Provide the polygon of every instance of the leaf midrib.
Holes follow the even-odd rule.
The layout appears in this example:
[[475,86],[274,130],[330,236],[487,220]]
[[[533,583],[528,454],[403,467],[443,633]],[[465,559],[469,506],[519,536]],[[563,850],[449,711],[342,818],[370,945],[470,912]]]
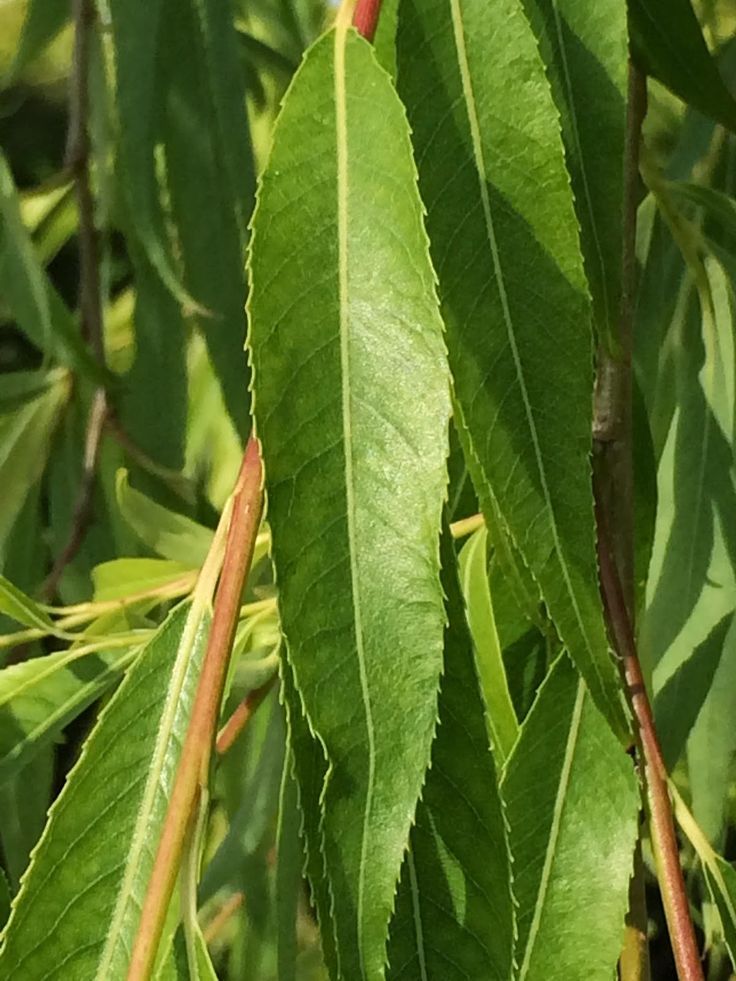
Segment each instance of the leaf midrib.
[[354,487],[352,431],[352,398],[350,384],[350,328],[348,266],[348,205],[349,189],[348,166],[348,139],[345,54],[352,4],[343,4],[337,18],[335,34],[335,99],[336,123],[338,260],[342,413],[345,465],[346,512],[356,650],[362,699],[365,713],[369,758],[365,808],[363,820],[357,903],[357,922],[361,975],[365,978],[364,943],[364,904],[369,816],[372,808],[375,774],[375,736],[363,641],[362,613],[357,560],[357,538]]
[[582,678],[578,683],[578,689],[570,723],[559,781],[543,868],[534,908],[534,913],[527,938],[523,961],[518,976],[518,981],[523,981],[527,974],[540,925],[551,877],[564,809],[581,722],[583,707],[586,691]]

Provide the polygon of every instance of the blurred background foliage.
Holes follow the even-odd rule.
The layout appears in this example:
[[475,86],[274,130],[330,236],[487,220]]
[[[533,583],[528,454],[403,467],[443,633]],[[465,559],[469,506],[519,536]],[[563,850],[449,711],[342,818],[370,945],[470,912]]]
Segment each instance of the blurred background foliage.
[[[204,52],[191,49],[193,6],[162,1],[153,106],[145,121],[153,130],[157,166],[166,171],[167,194],[159,201],[163,232],[132,206],[148,192],[128,184],[119,161],[136,148],[115,120],[114,61],[103,11],[91,63],[92,171],[103,284],[105,368],[91,361],[79,339],[79,214],[66,157],[72,34],[67,0],[0,0],[0,547],[0,572],[30,594],[71,606],[149,591],[147,601],[128,604],[121,613],[89,616],[86,636],[155,626],[168,602],[187,589],[235,477],[249,426],[244,314],[246,226],[280,102],[305,49],[330,20],[330,5],[318,0],[235,0],[225,50],[240,88],[217,94],[202,82]],[[642,658],[652,686],[665,756],[710,845],[732,862],[736,857],[736,796],[732,772],[736,746],[736,545],[734,291],[736,280],[736,137],[650,79],[637,250],[640,270],[636,331],[637,580]],[[290,786],[280,787],[285,733],[274,688],[218,769],[200,898],[203,929],[220,977],[276,979],[276,905],[298,896],[299,978],[323,977],[318,940],[305,886],[278,880],[274,854],[277,833],[296,843],[298,820]],[[66,715],[18,766],[4,766],[0,737],[0,843],[6,877],[13,892],[54,798],[103,697],[124,666],[124,650],[89,678],[77,679]],[[255,612],[241,623],[228,696],[230,708],[274,674],[279,635],[269,571],[266,561],[257,566],[247,597]],[[106,386],[111,410],[101,442],[89,514],[79,546],[45,596],[43,585],[74,529],[90,417],[99,382]],[[546,638],[538,629],[520,636],[510,623],[504,655],[520,716],[544,668]],[[730,91],[736,92],[736,0],[700,0],[696,12]],[[708,977],[713,981],[731,976],[717,918],[695,872],[698,857],[686,841],[682,843],[696,921],[709,951]],[[17,638],[15,625],[4,619],[0,661],[28,660],[55,651],[58,641]],[[654,977],[674,976],[655,885],[649,891]],[[242,137],[224,153],[223,126],[234,120]],[[389,28],[378,40],[381,61],[392,68]],[[491,555],[491,593],[503,595]],[[455,518],[471,513],[474,501],[463,499]],[[163,597],[150,595],[151,583],[163,586]]]

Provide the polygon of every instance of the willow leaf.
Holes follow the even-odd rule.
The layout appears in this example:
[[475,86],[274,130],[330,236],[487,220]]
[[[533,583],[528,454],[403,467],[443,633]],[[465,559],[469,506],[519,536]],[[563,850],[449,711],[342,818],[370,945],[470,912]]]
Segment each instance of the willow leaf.
[[11,84],[17,79],[27,65],[34,60],[61,30],[70,17],[70,5],[64,0],[31,0],[26,5],[25,18],[13,61],[9,70],[3,81],[4,86]]
[[708,49],[690,0],[628,0],[629,17],[633,52],[640,65],[688,104],[730,129],[736,132],[736,103]]
[[581,233],[586,272],[592,296],[595,321],[603,337],[615,337],[620,303],[622,239],[622,214],[628,49],[627,11],[624,0],[601,0],[593,4],[578,0],[523,0],[523,4],[539,42],[556,106],[560,113],[566,160],[570,172]]
[[[203,4],[164,0],[164,15],[167,26],[167,40],[163,51],[166,76],[166,110],[163,127],[168,182],[173,218],[177,228],[187,290],[211,312],[198,320],[220,382],[227,409],[242,439],[247,437],[250,426],[248,399],[244,395],[248,369],[244,350],[245,328],[245,247],[244,236],[246,199],[252,199],[252,190],[242,178],[235,187],[228,176],[235,165],[229,158],[231,143],[240,149],[240,134],[245,133],[245,145],[238,155],[237,171],[245,175],[252,171],[243,86],[238,63],[212,70],[199,23],[209,24],[213,15],[217,24],[224,17],[233,31],[230,6],[215,0]],[[222,78],[241,107],[230,128],[233,139],[223,142],[209,87]],[[195,7],[202,7],[201,20]]]
[[0,553],[2,553],[9,534],[31,490],[43,473],[48,457],[52,434],[58,424],[60,411],[68,396],[68,382],[63,380],[38,397],[7,413],[0,415],[0,485],[2,489],[2,506],[0,510]]
[[39,749],[57,737],[64,727],[115,682],[132,659],[133,653],[126,649],[93,652],[80,648],[51,654],[7,667],[0,672],[0,782],[17,773]]
[[292,754],[286,753],[279,804],[279,816],[277,834],[277,862],[275,888],[275,900],[277,924],[278,981],[296,981],[296,962],[298,949],[297,934],[297,921],[304,855],[299,832],[298,787],[293,772]]
[[192,302],[181,284],[181,277],[173,262],[165,221],[155,157],[159,123],[164,104],[160,67],[160,48],[163,44],[163,0],[151,0],[144,4],[131,4],[124,0],[111,0],[108,4],[111,33],[115,56],[117,122],[119,133],[119,163],[122,187],[131,219],[131,227],[150,264],[172,295],[182,302]]
[[406,120],[400,101],[368,44],[347,26],[344,5],[338,25],[311,49],[285,100],[257,204],[251,250],[250,334],[257,433],[262,441],[280,608],[288,655],[310,726],[324,747],[329,766],[321,802],[325,865],[333,902],[340,976],[353,980],[382,978],[388,923],[411,820],[430,753],[441,664],[444,615],[439,577],[438,538],[446,478],[449,378]]
[[[540,981],[553,977],[608,981],[612,977],[620,950],[638,822],[639,794],[632,762],[606,724],[566,655],[561,656],[542,686],[507,766],[502,788],[510,829],[518,933],[516,956],[518,981]],[[595,934],[595,944],[581,943],[581,938]]]
[[391,981],[414,981],[418,978],[451,981],[478,979],[508,981],[512,974],[514,923],[510,862],[505,823],[485,720],[485,707],[473,655],[451,542],[445,540],[442,559],[448,623],[445,634],[444,669],[439,699],[439,722],[432,750],[432,760],[418,809],[402,874],[388,952]]
[[509,754],[518,734],[518,723],[509,691],[494,615],[494,610],[489,586],[488,569],[487,532],[485,526],[473,534],[460,553],[461,584],[467,607],[469,624],[475,649],[490,733],[497,765],[501,768]]
[[[0,976],[24,976],[50,979],[74,977],[106,979],[126,976],[131,948],[191,709],[207,635],[208,617],[197,605],[178,607],[155,635],[104,710],[64,788],[51,810],[49,821],[15,901],[0,957]],[[39,932],[38,922],[46,923],[48,928]]]
[[47,614],[29,597],[0,574],[0,612],[13,619],[20,624],[30,627],[34,627],[50,633],[54,630],[52,623]]
[[557,116],[535,39],[517,0],[402,0],[398,37],[398,81],[413,131],[434,262],[439,279],[455,393],[481,477],[478,493],[484,510],[492,521],[494,499],[512,540],[537,581],[553,622],[588,684],[595,701],[618,733],[626,728],[617,675],[608,650],[597,585],[590,472],[592,364],[591,310]]
[[713,902],[717,908],[721,924],[722,936],[727,949],[732,966],[736,967],[736,871],[733,866],[719,855],[713,854],[709,862],[704,864],[703,871],[709,893]]

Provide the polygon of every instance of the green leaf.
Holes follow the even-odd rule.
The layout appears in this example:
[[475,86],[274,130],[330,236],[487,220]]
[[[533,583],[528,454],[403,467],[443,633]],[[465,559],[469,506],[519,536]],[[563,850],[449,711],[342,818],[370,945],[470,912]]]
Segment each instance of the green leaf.
[[294,680],[293,672],[286,657],[281,658],[282,693],[287,715],[289,744],[293,759],[294,773],[297,784],[301,824],[300,833],[305,855],[304,869],[310,882],[312,900],[320,929],[322,952],[331,979],[338,977],[335,930],[325,869],[320,799],[327,771],[327,763],[321,743],[310,730]]
[[732,966],[736,969],[736,871],[731,864],[720,856],[714,854],[710,862],[704,864],[703,869],[706,884],[712,900],[717,908],[721,924],[722,936],[727,949]]
[[344,26],[344,7],[340,25],[314,46],[297,74],[283,107],[255,215],[251,257],[251,341],[257,431],[262,443],[282,622],[289,659],[310,726],[324,747],[330,766],[321,802],[325,865],[334,908],[340,977],[381,978],[387,930],[411,817],[429,759],[442,654],[443,609],[438,566],[438,538],[445,479],[449,406],[448,378],[406,122],[402,107],[368,44]]
[[3,820],[0,824],[0,832],[5,868],[15,893],[18,889],[19,883],[28,863],[29,857],[43,830],[49,805],[52,798],[55,760],[53,750],[49,747],[27,763],[21,772],[0,784],[0,811],[3,815]]
[[477,468],[470,467],[487,520],[493,523],[497,506],[503,528],[536,580],[555,626],[589,686],[592,696],[618,734],[627,729],[618,677],[609,652],[598,592],[590,470],[592,366],[591,310],[578,239],[577,226],[556,111],[533,34],[517,0],[488,3],[483,0],[402,0],[398,37],[398,82],[412,128],[447,334],[450,363],[459,410],[458,426],[465,428]]
[[39,628],[45,632],[53,632],[53,625],[47,614],[30,598],[3,576],[0,574],[0,612],[5,614],[24,626]]
[[542,686],[509,761],[502,786],[510,832],[518,933],[515,959],[518,966],[517,981],[544,981],[552,977],[610,981],[620,951],[638,823],[639,792],[632,762],[599,713],[567,657],[563,653]]
[[92,652],[83,646],[36,658],[4,668],[0,673],[0,780],[13,776],[44,746],[59,736],[64,727],[121,677],[123,671],[135,656],[136,650],[114,648],[108,651]]
[[20,371],[0,374],[0,409],[3,413],[19,408],[24,404],[36,397],[43,394],[63,381],[67,371],[61,367],[47,371]]
[[[14,905],[0,957],[0,975],[21,974],[32,977],[125,977],[140,911],[187,726],[207,636],[209,616],[197,605],[179,607],[150,641],[105,709],[51,811],[49,821]],[[38,931],[39,921],[54,925],[53,931]]]
[[538,40],[557,109],[560,114],[566,161],[570,174],[580,228],[586,273],[592,296],[594,320],[602,336],[609,340],[616,336],[620,311],[624,161],[628,52],[627,10],[623,0],[600,0],[594,3],[577,0],[523,0],[523,6]]
[[17,192],[14,185],[12,175],[4,154],[0,150],[0,290],[19,326],[39,349],[57,358],[68,367],[79,369],[88,377],[100,382],[104,376],[81,340],[77,326],[61,298],[51,285],[36,256],[30,236],[23,224]]
[[711,688],[733,618],[733,611],[725,615],[713,628],[708,635],[676,669],[657,693],[654,706],[657,730],[665,763],[669,771],[673,769],[685,747],[689,735]]
[[112,39],[115,55],[116,84],[115,88],[119,138],[119,163],[122,187],[131,221],[131,234],[137,238],[152,269],[169,291],[179,302],[198,307],[182,286],[179,272],[174,265],[166,226],[155,156],[161,118],[165,103],[161,74],[160,51],[164,44],[163,0],[151,0],[144,4],[131,4],[125,0],[111,0],[108,4]]
[[501,769],[511,750],[518,734],[518,723],[511,699],[494,618],[494,612],[488,578],[487,532],[484,526],[473,534],[463,548],[459,557],[462,589],[468,613],[468,621],[475,649],[483,696],[486,708],[485,713],[497,766]]
[[[166,110],[163,122],[168,181],[173,215],[181,247],[185,283],[189,292],[211,312],[198,319],[222,388],[226,406],[242,440],[247,437],[250,427],[249,401],[247,396],[248,368],[244,349],[245,331],[245,216],[250,214],[253,190],[245,176],[253,167],[248,139],[241,150],[241,133],[248,134],[243,86],[237,61],[212,68],[200,24],[209,25],[224,42],[232,30],[230,6],[221,2],[165,0],[164,17],[168,29],[164,52],[166,72]],[[220,115],[212,97],[211,85],[219,90],[224,85],[232,90],[227,101],[239,102],[240,112],[232,121],[228,139],[221,139]],[[230,178],[233,167],[240,176],[235,186]],[[232,161],[232,143],[241,151]]]
[[709,52],[690,0],[628,0],[629,19],[632,47],[636,60],[648,74],[654,76],[687,104],[732,130],[736,130],[736,104]]
[[193,565],[164,559],[136,558],[122,558],[108,561],[95,567],[92,572],[95,601],[101,602],[128,597],[134,594],[148,592],[178,582],[192,572]]
[[0,510],[0,553],[31,489],[41,476],[45,467],[53,433],[58,423],[60,412],[68,396],[68,383],[64,380],[49,389],[39,397],[27,402],[11,412],[0,415],[0,485],[2,489],[2,506]]
[[389,973],[391,981],[438,978],[448,981],[479,978],[506,981],[512,976],[514,925],[510,859],[503,812],[485,718],[485,707],[465,616],[452,543],[447,537],[443,543],[443,574],[448,622],[445,634],[444,668],[439,699],[439,722],[432,749],[432,758],[405,860],[388,949]]
[[262,443],[281,615],[288,656],[309,723],[330,761],[321,802],[326,872],[334,908],[340,977],[380,979],[389,919],[412,815],[429,759],[442,654],[443,606],[439,580],[438,539],[446,476],[449,381],[406,119],[400,101],[368,44],[345,26],[346,8],[342,8],[337,27],[312,48],[294,79],[278,123],[255,214],[251,256],[250,332],[257,432]]
[[10,912],[11,898],[10,885],[4,871],[0,868],[0,932],[2,932]]
[[164,558],[182,565],[190,569],[201,567],[212,543],[213,532],[184,515],[169,510],[130,486],[127,471],[122,469],[117,473],[116,496],[122,515],[143,543]]
[[61,30],[70,17],[70,5],[67,0],[30,0],[26,5],[25,18],[12,65],[3,81],[3,86],[8,86],[16,80],[26,66],[36,58]]
[[285,757],[279,806],[279,818],[277,834],[277,862],[275,892],[278,946],[278,981],[296,981],[297,937],[297,921],[304,857],[299,831],[298,788],[293,772],[293,761],[290,752]]

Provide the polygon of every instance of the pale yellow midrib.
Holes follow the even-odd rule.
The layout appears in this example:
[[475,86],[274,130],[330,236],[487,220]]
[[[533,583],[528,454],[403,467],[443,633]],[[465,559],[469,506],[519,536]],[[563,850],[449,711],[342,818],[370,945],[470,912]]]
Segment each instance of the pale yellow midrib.
[[468,62],[465,41],[465,32],[459,0],[450,0],[451,14],[462,87],[465,99],[474,153],[479,180],[479,188],[486,227],[492,255],[495,277],[498,287],[508,339],[532,443],[543,496],[549,516],[554,546],[572,608],[580,631],[590,656],[590,663],[598,677],[602,693],[609,695],[580,611],[559,537],[554,510],[552,505],[534,419],[523,375],[505,287],[487,186],[487,176],[481,138],[480,127]]
[[364,650],[357,553],[357,534],[355,510],[352,435],[352,410],[350,384],[350,364],[348,254],[348,127],[347,120],[345,51],[353,4],[348,2],[341,7],[337,18],[335,36],[335,97],[336,119],[338,258],[342,408],[345,460],[346,506],[351,578],[351,590],[355,627],[356,650],[362,699],[365,713],[369,757],[365,808],[363,822],[357,904],[358,951],[362,977],[366,978],[363,929],[365,881],[367,861],[368,827],[374,792],[375,768],[375,736]]
[[527,938],[523,961],[518,976],[518,981],[524,981],[528,970],[540,925],[552,872],[552,868],[559,836],[562,819],[579,732],[586,691],[584,682],[580,680],[571,719],[559,781],[543,868],[535,904],[534,913]]

